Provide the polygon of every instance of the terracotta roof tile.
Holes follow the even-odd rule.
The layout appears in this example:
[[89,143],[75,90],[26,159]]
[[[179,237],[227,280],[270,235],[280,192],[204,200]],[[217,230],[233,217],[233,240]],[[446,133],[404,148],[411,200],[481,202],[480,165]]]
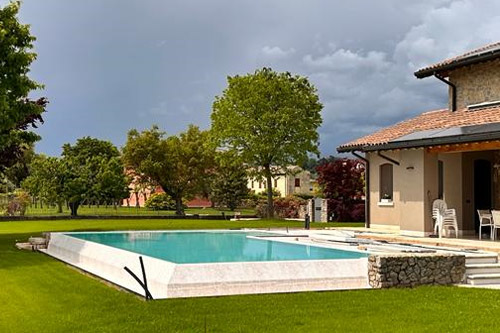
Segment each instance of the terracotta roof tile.
[[472,110],[464,109],[452,112],[447,109],[436,110],[423,113],[413,118],[401,122],[389,127],[380,130],[374,133],[342,145],[338,148],[341,150],[344,149],[360,148],[364,146],[370,146],[389,143],[388,142],[398,138],[418,131],[449,128],[492,123],[500,123],[500,106]]
[[[490,52],[498,52],[500,49],[500,42],[495,42],[478,48],[467,52],[457,56],[450,58],[429,66],[422,68],[415,72],[415,75],[418,77],[422,76],[424,78],[423,73],[436,70],[437,71],[443,68],[443,67],[451,65],[455,63],[458,63],[467,59],[475,57]],[[500,57],[500,53],[499,51],[499,55]]]

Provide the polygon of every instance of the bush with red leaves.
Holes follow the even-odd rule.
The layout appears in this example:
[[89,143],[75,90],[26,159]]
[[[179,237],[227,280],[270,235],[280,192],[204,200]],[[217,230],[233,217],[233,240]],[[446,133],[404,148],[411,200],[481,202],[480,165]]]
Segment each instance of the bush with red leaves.
[[345,159],[338,159],[332,162],[325,163],[317,167],[318,177],[318,182],[322,189],[325,198],[329,199],[328,204],[329,215],[333,213],[334,221],[354,222],[357,221],[364,221],[365,216],[364,199],[364,175],[365,167],[362,161],[344,158]]

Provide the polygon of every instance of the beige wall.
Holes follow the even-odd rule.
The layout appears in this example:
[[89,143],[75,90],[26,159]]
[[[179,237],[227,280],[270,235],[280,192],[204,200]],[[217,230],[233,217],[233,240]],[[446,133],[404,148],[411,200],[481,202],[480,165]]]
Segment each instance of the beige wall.
[[[282,197],[293,194],[311,194],[313,193],[312,189],[310,172],[306,171],[302,171],[295,175],[283,175],[277,176],[273,178],[273,188],[277,189]],[[261,193],[266,191],[265,181],[262,181],[260,189],[259,186],[259,181],[253,179],[249,179],[247,186],[250,190],[256,193]],[[300,187],[295,187],[295,178],[300,179]],[[275,179],[277,187],[275,186]]]
[[[395,164],[393,167],[393,205],[383,205],[379,203],[380,173],[380,165],[386,163],[390,163],[376,154],[377,153],[369,153],[367,156],[370,162],[370,170],[369,168],[370,176],[370,225],[386,225],[399,226],[400,216],[400,207],[401,209],[399,193],[400,185],[399,186],[400,178],[398,175],[399,169]],[[385,155],[395,160],[400,160],[400,151],[395,152],[384,152]]]
[[463,177],[462,166],[462,153],[448,153],[446,154],[439,154],[437,159],[443,162],[443,173],[444,179],[443,198],[449,207],[449,208],[456,208],[458,226],[460,230],[463,230],[463,198],[462,181]]
[[[483,102],[500,100],[500,59],[496,60],[460,68],[449,73],[449,80],[457,86],[457,105],[458,109],[463,108],[469,105]],[[451,108],[451,89],[450,91],[450,110]]]
[[380,184],[379,171],[380,165],[388,162],[374,152],[367,155],[370,161],[370,224],[375,225],[398,226],[402,233],[420,235],[432,233],[431,205],[433,200],[437,197],[438,187],[438,155],[426,153],[424,149],[414,149],[389,152],[383,152],[383,154],[399,162],[401,165],[393,165],[393,204],[389,205],[379,202],[379,190]]
[[[389,152],[383,152],[383,154],[399,162],[399,166],[393,165],[394,184],[393,203],[389,205],[379,203],[379,171],[380,165],[387,162],[375,153],[371,153],[367,155],[370,161],[370,192],[371,196],[370,209],[371,224],[376,226],[399,227],[402,233],[415,234],[431,234],[433,224],[431,216],[432,208],[432,203],[438,196],[438,161],[443,161],[443,197],[449,208],[456,208],[459,232],[463,234],[474,234],[475,211],[474,206],[474,161],[482,159],[494,163],[494,151],[435,154],[428,153],[423,149],[414,149]],[[493,181],[491,185],[492,197],[491,208],[494,204],[496,194]]]

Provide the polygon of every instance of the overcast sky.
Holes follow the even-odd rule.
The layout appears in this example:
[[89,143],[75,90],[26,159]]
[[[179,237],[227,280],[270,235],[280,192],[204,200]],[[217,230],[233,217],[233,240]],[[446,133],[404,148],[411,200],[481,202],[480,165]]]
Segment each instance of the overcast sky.
[[431,109],[446,106],[447,86],[432,78],[421,80],[414,78],[413,72],[420,67],[478,46],[500,40],[500,0],[419,0],[349,0],[197,0],[92,0],[78,1],[56,0],[24,0],[21,10],[21,21],[31,24],[33,34],[37,37],[36,48],[39,57],[32,67],[32,77],[46,86],[45,90],[36,94],[47,96],[50,101],[44,124],[39,131],[43,138],[37,145],[37,151],[53,155],[59,154],[61,145],[87,135],[110,140],[120,147],[125,141],[127,131],[132,128],[145,129],[156,123],[170,134],[181,132],[190,122],[208,129],[213,98],[225,88],[227,75],[248,73],[263,66],[307,76],[318,89],[321,101],[324,105],[320,147],[323,155],[333,154],[338,145],[382,127]]

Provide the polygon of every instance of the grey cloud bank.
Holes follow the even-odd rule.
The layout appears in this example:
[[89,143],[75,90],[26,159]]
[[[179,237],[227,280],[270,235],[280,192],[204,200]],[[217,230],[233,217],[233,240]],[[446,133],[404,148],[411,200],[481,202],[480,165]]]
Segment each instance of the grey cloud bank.
[[32,33],[37,36],[36,49],[39,56],[32,68],[32,76],[47,86],[45,90],[36,94],[48,96],[51,102],[45,117],[46,123],[38,129],[43,138],[36,147],[39,152],[58,154],[63,143],[88,135],[110,140],[119,146],[123,144],[130,128],[144,129],[155,123],[171,134],[183,131],[190,122],[208,129],[212,100],[225,88],[227,75],[242,74],[263,66],[308,76],[317,87],[324,106],[321,134],[321,150],[323,154],[332,154],[338,145],[354,138],[424,111],[446,106],[446,87],[434,79],[416,80],[412,72],[422,66],[487,43],[499,40],[500,22],[500,2],[493,0],[474,1],[470,0],[449,1],[443,0],[405,1],[398,0],[308,1],[193,1],[114,0],[104,1],[25,0],[21,10],[21,21],[32,24]]

